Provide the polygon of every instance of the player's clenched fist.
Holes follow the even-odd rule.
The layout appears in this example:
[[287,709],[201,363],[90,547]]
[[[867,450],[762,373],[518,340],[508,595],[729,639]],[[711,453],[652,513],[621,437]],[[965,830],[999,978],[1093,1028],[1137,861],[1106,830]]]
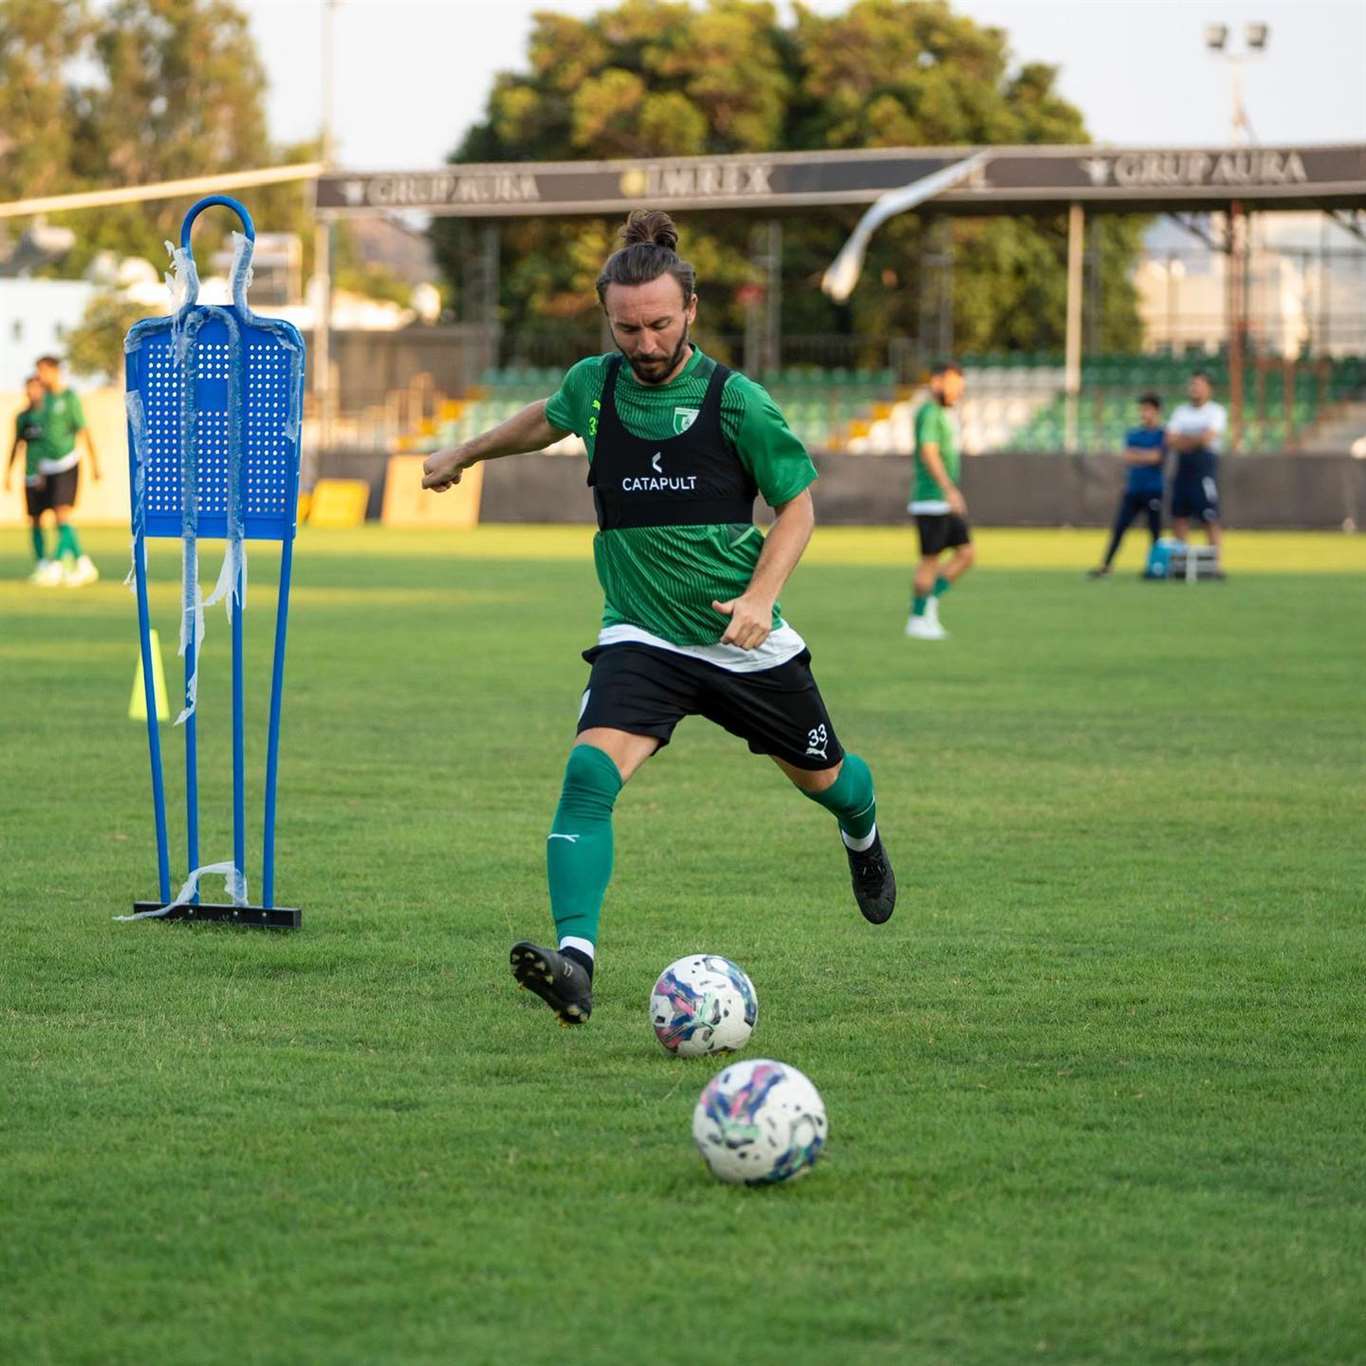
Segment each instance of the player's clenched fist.
[[424,460],[422,487],[439,492],[444,491],[460,482],[464,471],[476,462],[467,457],[459,447],[435,451]]
[[713,601],[712,606],[714,610],[731,618],[730,624],[718,643],[734,645],[747,650],[758,648],[771,633],[773,602],[753,599],[748,594],[725,602]]

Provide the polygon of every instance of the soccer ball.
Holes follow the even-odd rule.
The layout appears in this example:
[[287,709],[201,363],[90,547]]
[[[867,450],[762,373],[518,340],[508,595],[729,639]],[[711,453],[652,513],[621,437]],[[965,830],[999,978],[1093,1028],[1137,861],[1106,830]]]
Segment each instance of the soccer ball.
[[800,1177],[816,1162],[827,1136],[827,1121],[822,1098],[808,1078],[794,1067],[768,1059],[736,1061],[717,1074],[702,1091],[693,1114],[693,1138],[709,1168],[718,1179],[728,1183],[754,1185],[775,1184]]
[[748,1042],[757,1018],[757,996],[751,980],[737,965],[724,957],[702,954],[679,959],[663,970],[653,988],[650,1001],[650,1019],[660,1043],[670,1052],[689,1057],[737,1050]]

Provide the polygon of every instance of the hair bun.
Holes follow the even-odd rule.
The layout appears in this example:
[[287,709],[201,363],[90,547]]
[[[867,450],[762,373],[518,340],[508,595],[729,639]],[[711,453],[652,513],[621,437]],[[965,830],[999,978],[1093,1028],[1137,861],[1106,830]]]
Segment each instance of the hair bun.
[[678,243],[678,232],[669,214],[661,210],[632,210],[621,233],[624,245],[647,244],[659,246],[671,251],[676,251]]

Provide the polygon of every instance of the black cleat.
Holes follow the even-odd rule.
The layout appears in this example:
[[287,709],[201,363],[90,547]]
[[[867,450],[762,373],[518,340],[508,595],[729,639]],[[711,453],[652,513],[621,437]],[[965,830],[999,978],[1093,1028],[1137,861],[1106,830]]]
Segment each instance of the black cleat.
[[554,1011],[564,1025],[582,1024],[590,1018],[592,1007],[591,979],[583,966],[557,951],[522,941],[513,946],[510,955],[510,964],[514,977],[519,985],[534,992]]
[[1113,571],[1110,566],[1102,565],[1091,569],[1086,572],[1086,577],[1093,580],[1111,576]]
[[851,872],[854,894],[860,910],[866,920],[874,924],[883,924],[890,918],[896,905],[896,884],[893,871],[880,835],[878,833],[869,849],[861,852],[846,848]]

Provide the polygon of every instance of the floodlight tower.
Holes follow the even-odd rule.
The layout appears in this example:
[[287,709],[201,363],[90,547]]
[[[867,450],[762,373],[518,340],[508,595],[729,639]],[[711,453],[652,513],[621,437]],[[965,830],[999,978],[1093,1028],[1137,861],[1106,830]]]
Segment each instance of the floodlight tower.
[[[1230,433],[1231,449],[1237,449],[1242,443],[1244,399],[1244,367],[1248,344],[1248,307],[1250,254],[1248,217],[1244,205],[1235,199],[1228,205],[1226,323],[1228,334]],[[1228,24],[1212,23],[1205,27],[1205,45],[1211,54],[1224,57],[1229,63],[1232,97],[1232,144],[1246,147],[1256,140],[1243,99],[1242,69],[1246,61],[1265,52],[1270,34],[1269,24],[1249,21],[1244,27],[1244,47],[1236,52],[1230,44],[1231,31]]]
[[[317,429],[317,436],[307,480],[309,487],[317,473],[317,457],[330,444],[334,396],[331,381],[330,330],[332,303],[332,224],[330,218],[316,218],[314,232],[315,314],[313,336],[313,389]],[[334,22],[338,0],[323,0],[321,18],[320,158],[326,171],[332,170],[335,157],[334,124]]]
[[1231,29],[1228,24],[1214,23],[1206,25],[1204,38],[1207,50],[1213,55],[1221,56],[1229,63],[1232,99],[1232,143],[1247,145],[1256,140],[1244,102],[1242,72],[1244,64],[1251,58],[1263,55],[1268,45],[1270,26],[1263,22],[1249,22],[1244,27],[1244,47],[1236,51],[1231,44]]

